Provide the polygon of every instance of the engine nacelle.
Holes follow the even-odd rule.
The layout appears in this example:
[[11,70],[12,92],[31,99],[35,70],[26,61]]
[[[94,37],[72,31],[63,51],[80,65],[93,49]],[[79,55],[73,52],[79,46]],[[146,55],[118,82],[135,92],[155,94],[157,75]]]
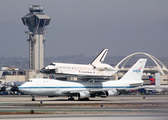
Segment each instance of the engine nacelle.
[[115,89],[111,89],[113,90],[110,90],[106,92],[106,96],[115,96],[119,94],[117,90]]
[[78,94],[78,98],[85,98],[90,96],[90,92],[88,91],[82,91],[84,92],[79,92]]
[[10,86],[5,89],[7,91],[11,91],[12,87]]

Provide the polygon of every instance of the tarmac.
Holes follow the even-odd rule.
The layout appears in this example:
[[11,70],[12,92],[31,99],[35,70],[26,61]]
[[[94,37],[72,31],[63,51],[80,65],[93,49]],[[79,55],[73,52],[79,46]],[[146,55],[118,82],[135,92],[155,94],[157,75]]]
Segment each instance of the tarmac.
[[30,95],[0,95],[0,103],[32,103],[37,104],[42,101],[43,103],[50,104],[66,104],[87,103],[91,104],[92,103],[168,103],[168,95],[123,95],[108,97],[104,98],[98,97],[92,98],[88,98],[91,100],[87,101],[79,101],[76,96],[75,101],[71,101],[66,97],[55,97],[39,96],[35,96],[36,101],[31,101],[31,97],[32,98]]
[[[0,119],[10,119],[12,114],[13,118],[19,118],[24,115],[25,115],[26,119],[31,117],[32,116],[37,119],[40,118],[40,115],[50,115],[46,118],[52,118],[50,119],[54,118],[49,116],[57,115],[87,115],[106,115],[107,119],[108,119],[107,115],[132,115],[143,115],[150,116],[152,119],[154,114],[156,117],[163,116],[165,117],[163,118],[168,118],[168,95],[123,95],[104,98],[96,97],[97,98],[92,98],[91,97],[89,101],[78,101],[76,97],[74,101],[69,101],[67,97],[59,97],[49,98],[45,96],[35,96],[36,101],[31,101],[31,96],[29,95],[1,95],[0,98]],[[39,115],[39,117],[36,116]]]

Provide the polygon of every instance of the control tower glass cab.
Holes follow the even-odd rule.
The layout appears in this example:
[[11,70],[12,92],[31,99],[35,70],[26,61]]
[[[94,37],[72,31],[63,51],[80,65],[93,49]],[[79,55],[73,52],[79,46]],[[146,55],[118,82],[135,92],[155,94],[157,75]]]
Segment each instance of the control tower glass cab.
[[35,70],[41,70],[39,69],[43,68],[44,60],[44,44],[45,40],[43,38],[43,34],[46,34],[46,32],[44,32],[45,26],[49,25],[51,18],[43,13],[43,7],[40,5],[33,5],[29,7],[29,9],[30,13],[29,13],[23,17],[22,16],[22,21],[24,25],[28,26],[28,30],[30,31],[25,31],[25,33],[29,34],[29,39],[27,40],[29,43],[29,60],[30,64],[29,68]]

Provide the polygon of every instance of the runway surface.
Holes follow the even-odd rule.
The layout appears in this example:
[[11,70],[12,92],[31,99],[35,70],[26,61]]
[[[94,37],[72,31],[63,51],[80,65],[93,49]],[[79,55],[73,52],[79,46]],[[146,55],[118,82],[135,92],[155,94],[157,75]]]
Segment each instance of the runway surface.
[[93,114],[89,115],[70,115],[65,114],[61,115],[50,114],[48,115],[19,115],[21,116],[12,115],[5,117],[7,116],[3,117],[5,116],[0,116],[1,118],[1,120],[12,120],[19,119],[24,120],[22,119],[27,120],[47,120],[45,119],[50,120],[124,120],[122,119],[127,120],[168,120],[168,115],[159,115],[151,114],[147,115],[139,114],[141,115],[137,114],[125,115],[126,114],[122,115],[121,114],[111,115],[107,114],[101,115],[91,115]]
[[[0,96],[0,119],[15,119],[20,118],[27,119],[31,118],[36,119],[51,119],[51,120],[55,118],[64,119],[80,119],[82,120],[83,118],[88,119],[98,119],[96,120],[105,119],[109,119],[112,117],[117,119],[122,119],[124,118],[126,120],[133,117],[138,116],[140,117],[133,120],[145,119],[146,118],[154,120],[161,117],[162,118],[168,120],[168,95],[145,95],[147,96],[139,95],[125,95],[103,98],[98,97],[94,98],[90,98],[90,101],[78,101],[77,99],[73,101],[67,101],[69,100],[65,97],[61,97],[49,98],[45,96],[37,96],[35,97],[36,101],[31,101],[31,96],[27,95],[18,96],[4,95],[5,96]],[[99,115],[100,117],[96,116]],[[42,118],[40,117],[43,116]]]

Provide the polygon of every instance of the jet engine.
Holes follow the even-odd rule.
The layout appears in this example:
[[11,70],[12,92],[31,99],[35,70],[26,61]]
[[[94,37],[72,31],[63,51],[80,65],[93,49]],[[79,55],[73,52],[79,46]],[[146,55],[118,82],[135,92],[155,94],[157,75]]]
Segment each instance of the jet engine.
[[115,89],[111,89],[113,90],[110,90],[106,92],[106,96],[111,96],[118,95],[119,94],[117,90]]
[[7,91],[11,91],[12,87],[10,86],[5,89]]
[[85,98],[90,96],[90,92],[88,91],[82,91],[84,92],[79,92],[78,94],[78,98]]

